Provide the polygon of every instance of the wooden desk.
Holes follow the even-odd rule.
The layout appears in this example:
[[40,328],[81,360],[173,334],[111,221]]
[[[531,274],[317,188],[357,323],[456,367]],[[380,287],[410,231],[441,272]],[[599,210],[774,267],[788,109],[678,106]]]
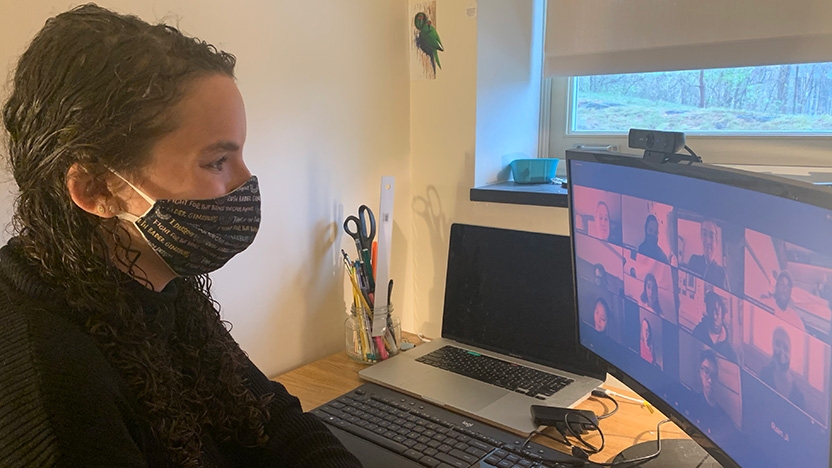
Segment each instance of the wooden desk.
[[[357,373],[367,365],[353,361],[342,351],[274,378],[285,386],[289,392],[299,398],[305,411],[315,408],[363,384]],[[601,421],[600,426],[604,433],[606,442],[603,452],[592,457],[596,461],[607,461],[626,448],[637,443],[655,439],[656,424],[666,417],[657,411],[651,413],[637,403],[619,400],[620,408],[615,415]],[[598,414],[604,414],[613,404],[605,399],[597,400],[593,398],[581,403],[578,408],[591,410]],[[662,425],[662,439],[681,438],[689,438],[674,423]],[[568,453],[564,446],[541,436],[537,436],[534,441]],[[412,334],[403,333],[404,337],[414,344],[420,340]],[[615,392],[636,396],[632,391],[615,387]],[[600,438],[587,438],[593,444],[600,443]]]

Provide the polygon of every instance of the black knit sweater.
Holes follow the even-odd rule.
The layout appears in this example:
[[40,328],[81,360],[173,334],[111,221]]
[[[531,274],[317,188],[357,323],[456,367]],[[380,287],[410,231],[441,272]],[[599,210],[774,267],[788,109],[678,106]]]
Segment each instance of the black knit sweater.
[[[161,445],[148,436],[148,428],[136,414],[137,405],[120,376],[80,326],[69,319],[70,311],[52,289],[38,279],[32,267],[11,244],[0,248],[0,393],[0,466],[6,467],[158,467],[162,452]],[[269,408],[271,417],[265,428],[270,440],[265,448],[251,449],[230,443],[217,443],[207,434],[203,436],[203,465],[209,467],[338,467],[349,468],[362,466],[316,417],[302,412],[299,401],[280,384],[270,380],[249,361],[245,377],[246,384],[256,397],[272,392],[274,396]],[[145,303],[165,303],[176,299],[178,281],[174,280],[163,292],[155,293],[142,287]]]

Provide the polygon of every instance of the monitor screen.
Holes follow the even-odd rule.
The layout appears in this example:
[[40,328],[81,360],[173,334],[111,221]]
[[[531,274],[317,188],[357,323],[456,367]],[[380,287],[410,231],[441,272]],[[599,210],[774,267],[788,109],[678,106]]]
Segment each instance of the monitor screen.
[[569,150],[567,154],[572,241],[575,266],[580,343],[610,365],[610,371],[673,419],[726,466],[759,467],[830,466],[830,342],[832,327],[832,190],[776,177],[700,164],[652,164],[632,156]]

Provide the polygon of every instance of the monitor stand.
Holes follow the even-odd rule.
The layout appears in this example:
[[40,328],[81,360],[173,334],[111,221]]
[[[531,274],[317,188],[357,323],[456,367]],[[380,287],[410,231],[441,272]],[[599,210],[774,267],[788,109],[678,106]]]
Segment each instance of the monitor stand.
[[616,467],[625,468],[629,467],[650,468],[672,467],[677,468],[722,468],[722,465],[715,460],[697,443],[689,439],[669,439],[661,441],[661,452],[657,457],[642,463],[638,463],[631,465],[623,462],[655,453],[656,449],[656,441],[650,441],[642,442],[626,449],[617,455],[613,461]]

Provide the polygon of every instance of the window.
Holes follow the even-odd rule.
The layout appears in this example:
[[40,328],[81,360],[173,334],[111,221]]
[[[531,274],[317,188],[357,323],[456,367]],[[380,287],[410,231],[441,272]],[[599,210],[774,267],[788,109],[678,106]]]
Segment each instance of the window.
[[[550,89],[547,129],[546,157],[563,158],[565,150],[581,145],[604,147],[612,146],[614,150],[627,153],[639,153],[643,150],[628,148],[627,131],[631,128],[650,128],[685,132],[687,143],[706,163],[767,166],[799,166],[796,170],[801,175],[832,167],[832,112],[826,110],[813,116],[786,113],[766,123],[767,112],[731,109],[721,111],[734,117],[721,120],[711,118],[711,131],[693,127],[698,122],[689,116],[702,112],[697,103],[685,107],[686,112],[679,114],[680,104],[668,104],[665,100],[639,98],[648,104],[628,109],[617,101],[603,101],[597,97],[590,99],[587,93],[579,92],[579,82],[590,78],[553,77],[546,81]],[[814,122],[799,129],[780,127],[777,131],[766,129],[763,124],[798,123],[807,121]],[[607,75],[599,77],[612,79],[616,76],[661,75],[672,76],[683,72],[666,72],[626,75]],[[815,100],[824,101],[832,97],[832,88],[825,89]],[[747,126],[741,131],[737,126],[716,128],[736,121],[742,122]],[[565,177],[565,164],[558,166],[558,177]],[[603,123],[592,124],[592,120],[600,122],[600,116],[612,116]],[[803,68],[811,65],[800,65],[800,77],[804,76]],[[581,99],[590,104],[578,105]],[[636,102],[636,98],[629,97],[629,102]],[[681,119],[687,113],[688,120]],[[817,101],[811,106],[819,107]]]
[[627,147],[626,131],[632,126],[685,131],[688,145],[708,163],[751,165],[832,166],[832,129],[829,106],[832,53],[832,3],[828,0],[733,0],[622,1],[596,0],[550,0],[547,7],[544,51],[545,75],[551,84],[548,112],[544,112],[541,137],[549,157],[563,157],[564,151],[577,145],[616,146],[620,152],[638,152]]
[[571,85],[571,104],[568,132],[575,134],[626,134],[630,128],[639,128],[680,131],[690,135],[747,135],[752,136],[775,135],[832,135],[832,62],[734,68],[587,76],[573,78]]

